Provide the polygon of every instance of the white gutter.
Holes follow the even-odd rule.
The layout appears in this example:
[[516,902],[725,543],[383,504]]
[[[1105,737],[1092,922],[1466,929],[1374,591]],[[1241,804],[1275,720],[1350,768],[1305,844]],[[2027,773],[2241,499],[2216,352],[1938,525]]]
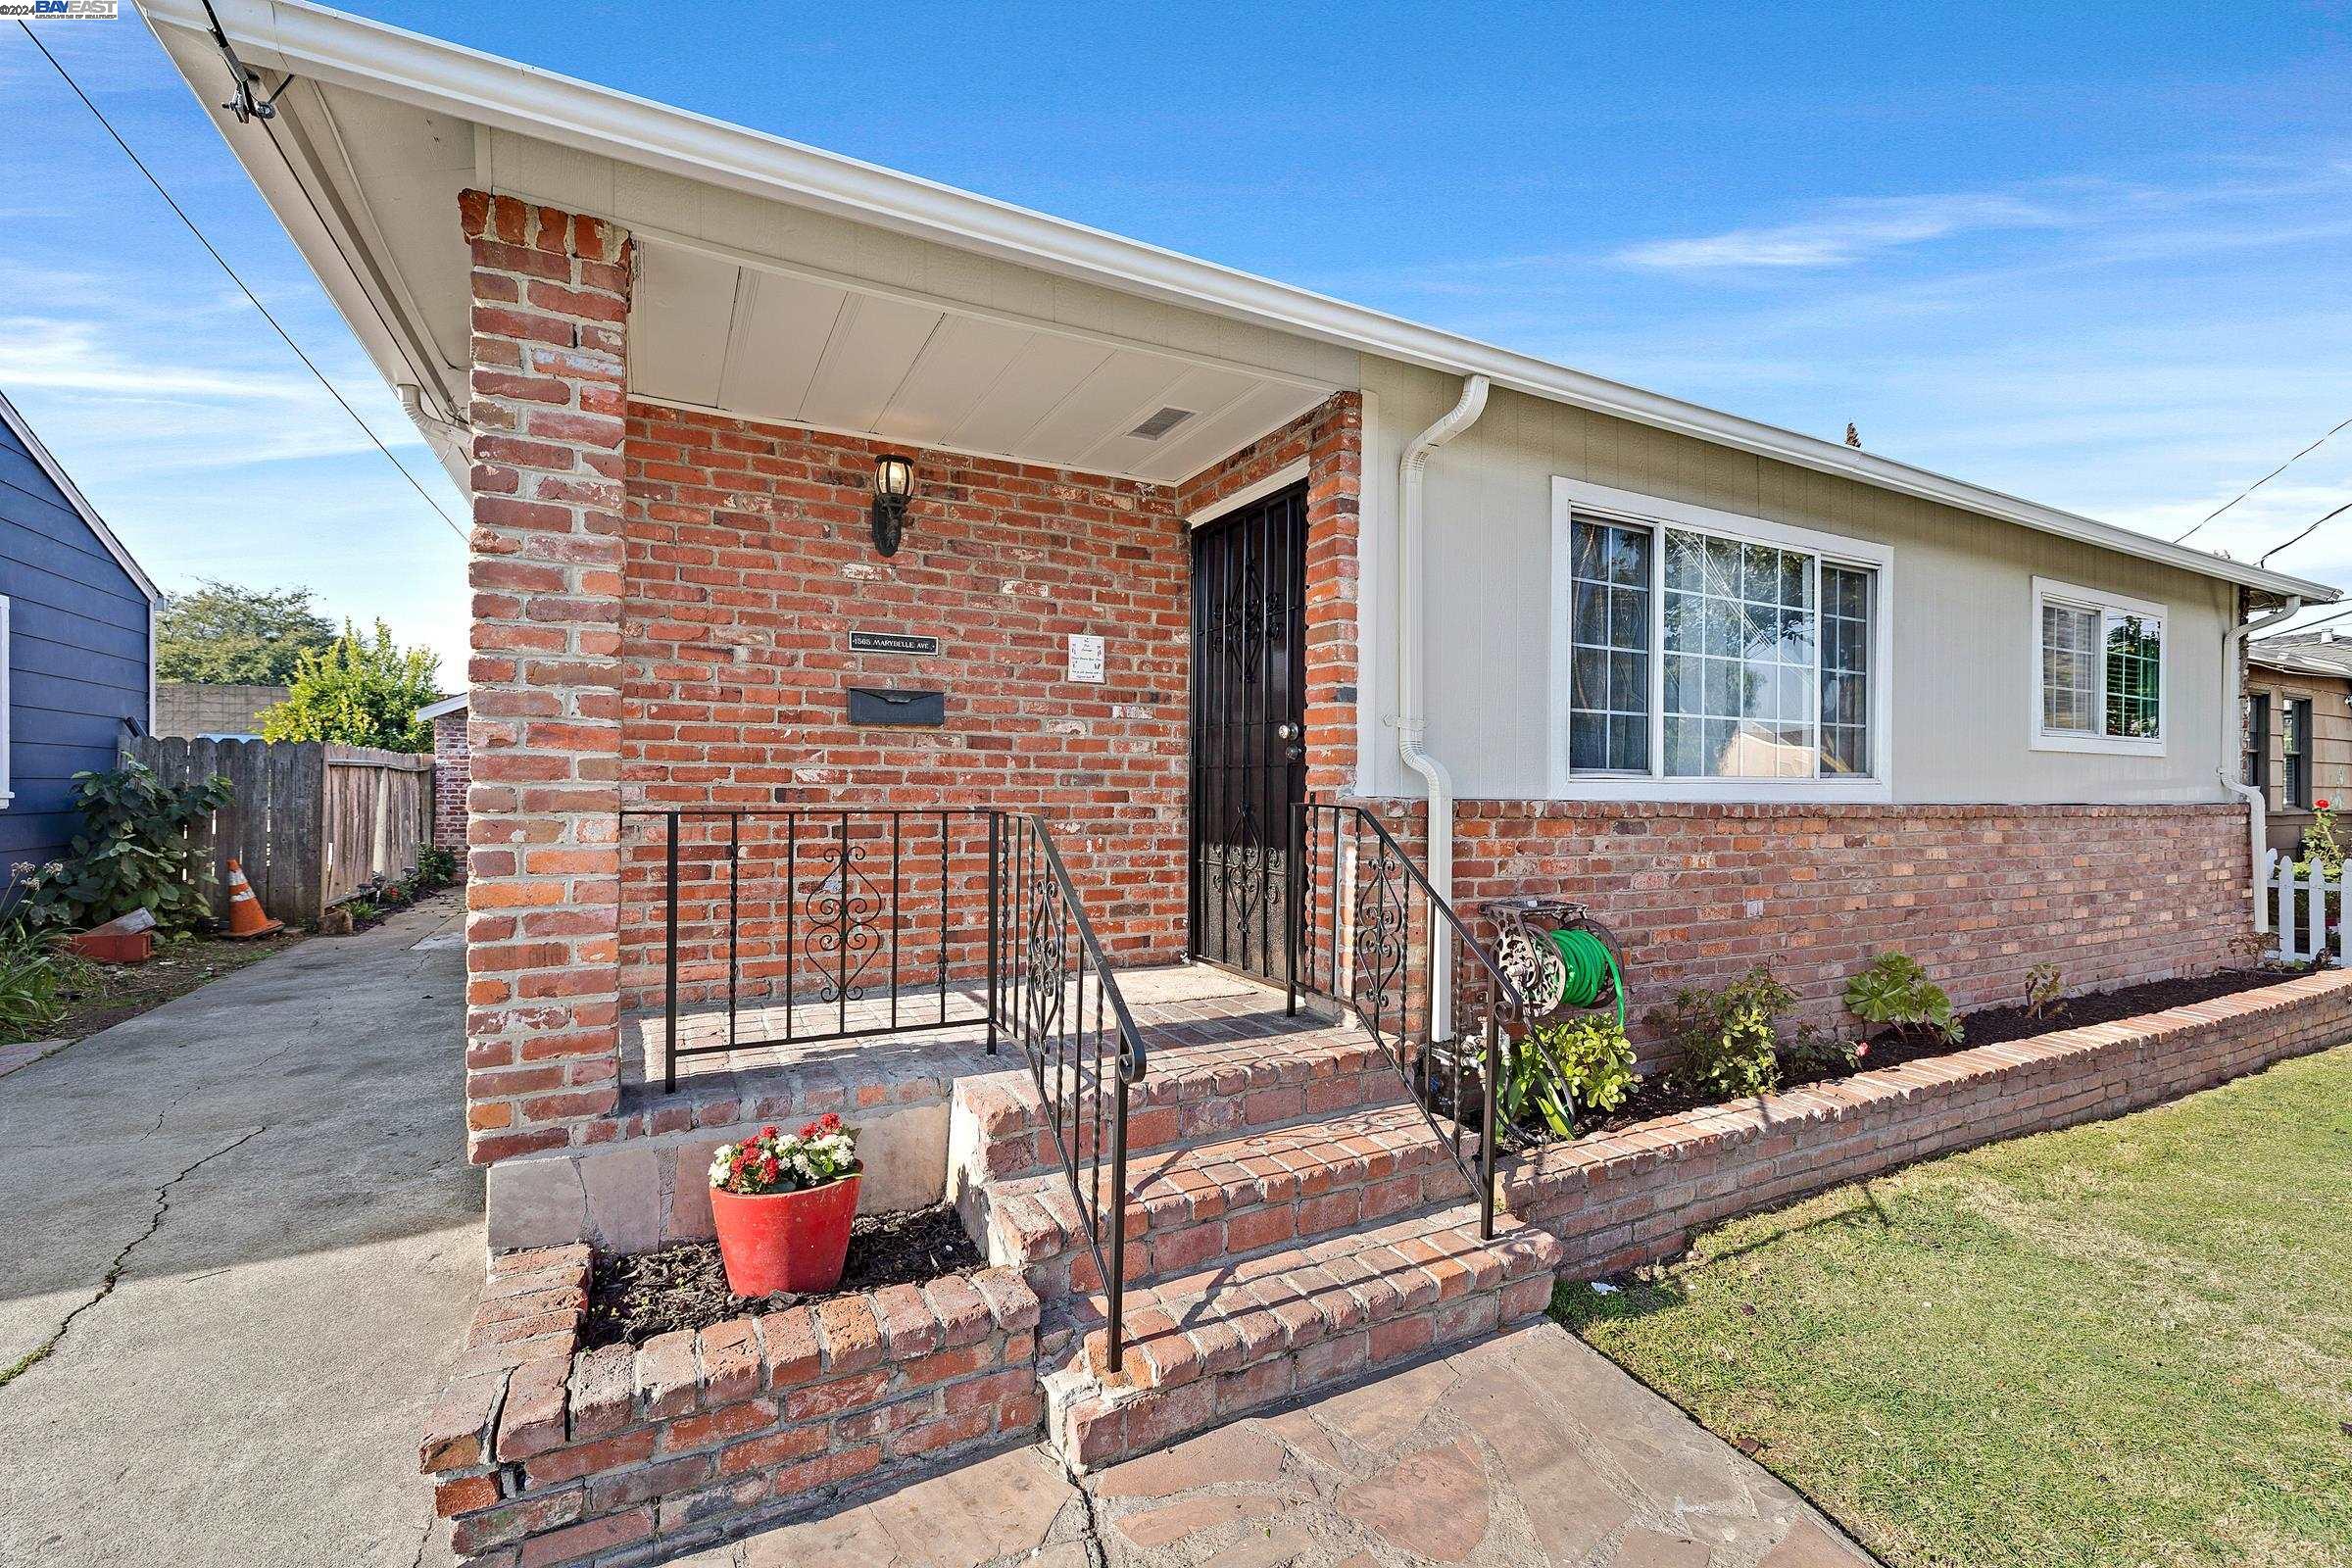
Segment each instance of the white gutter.
[[[1485,374],[1466,377],[1457,404],[1407,445],[1399,461],[1397,551],[1398,562],[1397,749],[1402,761],[1425,781],[1428,801],[1425,861],[1430,885],[1450,907],[1452,900],[1451,858],[1453,785],[1447,770],[1424,749],[1426,718],[1422,710],[1421,678],[1425,648],[1424,621],[1422,506],[1423,479],[1429,455],[1470,427],[1484,412],[1492,383]],[[1450,1039],[1450,944],[1439,939],[1433,919],[1431,938],[1432,1033],[1437,1040]]]
[[[2239,677],[2244,641],[2249,635],[2295,614],[2302,606],[2301,598],[2289,597],[2281,608],[2256,619],[2232,627],[2225,636],[2225,692],[2222,757],[2234,756],[2241,750],[2234,729],[2243,724],[2239,700],[2241,685]],[[2223,786],[2248,805],[2250,868],[2254,928],[2258,935],[2270,930],[2263,876],[2264,859],[2267,849],[2267,803],[2263,790],[2234,779],[2225,766],[2220,775]]]
[[[2309,602],[2334,602],[2333,588],[2180,546],[1844,446],[1698,406],[1066,220],[298,0],[214,0],[221,25],[245,62],[604,156],[1167,302],[1458,375],[1478,375],[1507,389],[1668,430],[2276,594],[2299,593]],[[190,82],[250,171],[253,138],[213,108],[225,81],[209,74],[215,63],[204,0],[134,0],[150,24],[196,33],[205,75]],[[265,193],[299,241],[308,204],[265,184]]]

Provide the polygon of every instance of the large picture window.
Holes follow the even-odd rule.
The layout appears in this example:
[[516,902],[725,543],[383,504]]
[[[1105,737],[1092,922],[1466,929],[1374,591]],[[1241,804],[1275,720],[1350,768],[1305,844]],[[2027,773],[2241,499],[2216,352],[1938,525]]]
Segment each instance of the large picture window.
[[2034,744],[2039,749],[2161,753],[2164,745],[2164,618],[2161,607],[2043,579],[2034,579],[2034,614],[2036,642]]
[[1555,674],[1566,678],[1564,744],[1555,749],[1555,782],[1565,791],[1618,795],[1780,795],[1882,785],[1884,579],[1890,560],[1883,547],[1555,480],[1555,580],[1562,621]]

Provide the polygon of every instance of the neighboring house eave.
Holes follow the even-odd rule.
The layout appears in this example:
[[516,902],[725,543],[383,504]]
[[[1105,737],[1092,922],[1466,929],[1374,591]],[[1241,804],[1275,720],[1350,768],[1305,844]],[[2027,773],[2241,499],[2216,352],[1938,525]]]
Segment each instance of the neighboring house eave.
[[419,709],[415,715],[417,721],[428,722],[440,716],[464,710],[468,706],[469,692],[462,692],[456,695]]
[[[2336,588],[2223,558],[1840,445],[1650,392],[1060,219],[298,0],[214,0],[222,28],[248,64],[365,91],[487,125],[846,218],[1135,294],[1453,374],[1485,376],[1504,388],[1799,466],[2268,593],[2317,603],[2336,600]],[[384,300],[336,276],[337,263],[304,234],[318,220],[239,134],[228,139],[390,377],[416,334],[383,318]],[[136,0],[152,24],[203,34],[211,26],[204,0]],[[207,105],[220,94],[190,77]]]

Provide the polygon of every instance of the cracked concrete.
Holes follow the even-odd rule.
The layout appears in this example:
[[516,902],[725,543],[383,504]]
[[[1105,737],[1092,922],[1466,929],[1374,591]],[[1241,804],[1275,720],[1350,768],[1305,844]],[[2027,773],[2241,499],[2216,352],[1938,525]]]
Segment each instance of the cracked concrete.
[[148,1562],[268,1568],[332,1561],[405,1568],[447,1559],[415,1460],[416,1434],[479,1286],[480,1179],[463,1160],[462,951],[415,944],[456,924],[456,903],[445,899],[358,937],[310,941],[0,1078],[0,1207],[12,1221],[0,1249],[0,1366],[34,1357],[0,1395],[0,1562]]
[[1873,1561],[1794,1493],[1554,1324],[1541,1323],[1348,1389],[1229,1424],[1075,1484],[1042,1448],[1022,1449],[679,1561],[674,1568],[794,1568],[816,1562],[853,1568],[1869,1568]]

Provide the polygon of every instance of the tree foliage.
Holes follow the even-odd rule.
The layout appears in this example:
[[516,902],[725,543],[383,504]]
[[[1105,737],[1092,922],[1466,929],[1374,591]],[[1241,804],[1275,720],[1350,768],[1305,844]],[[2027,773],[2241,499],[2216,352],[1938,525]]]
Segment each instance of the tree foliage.
[[416,718],[416,710],[438,701],[437,657],[423,649],[400,650],[386,624],[378,619],[371,637],[363,637],[351,623],[325,649],[306,654],[295,673],[288,697],[260,715],[265,741],[321,741],[416,753],[431,752],[431,726]]
[[204,578],[194,590],[168,595],[157,612],[156,676],[159,680],[220,684],[242,683],[282,685],[291,683],[305,654],[325,650],[334,640],[333,624],[316,611],[310,589],[260,590]]

